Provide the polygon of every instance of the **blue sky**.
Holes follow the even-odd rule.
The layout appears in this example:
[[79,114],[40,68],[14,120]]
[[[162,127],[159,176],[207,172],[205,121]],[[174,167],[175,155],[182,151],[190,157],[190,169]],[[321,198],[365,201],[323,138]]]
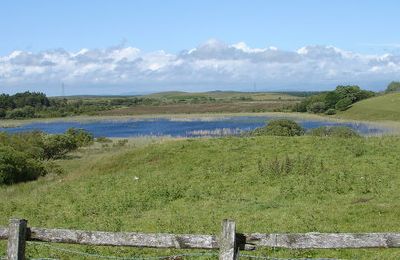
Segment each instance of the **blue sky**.
[[[136,92],[178,89],[186,90],[231,89],[247,89],[252,80],[266,90],[287,89],[326,89],[340,83],[364,84],[367,88],[380,89],[389,81],[400,79],[398,69],[400,50],[400,32],[398,19],[399,1],[340,1],[305,0],[301,1],[240,1],[210,0],[194,1],[153,1],[110,1],[44,0],[30,1],[0,1],[0,92],[15,92],[27,87],[55,94],[60,81],[68,83],[72,93],[91,93]],[[254,49],[278,49],[283,55],[287,52],[295,54],[303,47],[318,46],[319,61],[312,64],[318,68],[324,64],[336,62],[336,67],[332,65],[324,70],[303,78],[286,81],[288,75],[282,72],[285,67],[295,71],[294,76],[304,73],[312,73],[296,65],[297,58],[279,67],[271,67],[270,54],[264,61],[264,69],[248,77],[254,61],[247,66],[243,63],[249,60],[249,56],[240,56],[244,60],[239,65],[236,51],[254,54]],[[120,67],[120,60],[113,60],[115,66],[107,68],[97,65],[105,63],[111,49],[126,50],[128,47],[140,51],[132,56],[130,62],[123,64],[123,73]],[[201,57],[195,63],[192,56],[189,64],[178,62],[181,52],[212,46],[214,56]],[[352,64],[356,58],[359,65],[351,71],[340,71],[341,66],[334,57],[338,52]],[[91,55],[92,63],[78,66],[75,57],[83,48],[87,51],[81,55]],[[185,77],[171,78],[176,73],[199,73],[210,80],[198,80]],[[74,78],[67,76],[90,68],[90,73]],[[223,56],[224,62],[210,63],[218,57],[229,52],[236,57]],[[70,57],[60,62],[61,50],[68,52]],[[111,70],[114,81],[104,80]],[[177,63],[181,66],[193,66],[188,71],[177,67]],[[149,67],[138,66],[139,60],[144,60]],[[43,64],[43,57],[50,68],[31,64]],[[311,57],[302,61],[303,66],[309,65]],[[371,74],[362,74],[360,70],[372,70]],[[382,60],[389,54],[390,58],[382,65]],[[118,70],[123,80],[116,80]],[[243,49],[243,44],[238,47],[237,43],[245,43],[247,49]],[[335,55],[330,56],[333,51],[327,47],[334,47]],[[263,77],[272,72],[274,77]],[[58,54],[49,58],[49,52]],[[161,50],[165,55],[156,56]],[[31,60],[42,58],[41,62]],[[383,71],[379,76],[376,71]],[[95,54],[98,59],[93,61]],[[353,56],[347,55],[349,51]],[[71,65],[62,67],[67,63]]]

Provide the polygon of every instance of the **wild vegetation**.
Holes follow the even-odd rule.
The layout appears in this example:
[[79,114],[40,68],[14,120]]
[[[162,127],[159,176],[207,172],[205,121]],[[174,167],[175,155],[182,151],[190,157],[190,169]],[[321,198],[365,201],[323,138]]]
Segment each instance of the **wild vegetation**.
[[[70,157],[55,161],[66,172],[61,175],[50,175],[35,181],[0,187],[0,225],[7,225],[10,216],[20,216],[29,220],[31,226],[37,226],[94,230],[193,233],[213,234],[220,232],[220,221],[224,218],[236,219],[239,232],[399,232],[398,219],[400,208],[397,190],[400,183],[399,167],[400,137],[345,138],[304,136],[290,137],[268,136],[201,139],[173,140],[144,146],[133,140],[122,149],[110,146],[105,149],[98,144],[73,152]],[[248,254],[276,257],[320,257],[370,259],[396,259],[399,253],[397,249],[317,250],[289,250],[265,249]],[[58,245],[59,247],[106,255],[123,256],[145,256],[168,255],[186,251]],[[78,256],[35,244],[29,244],[27,250],[29,257],[48,257],[64,259],[85,259]],[[0,255],[4,255],[5,245],[4,241],[0,247]]]
[[27,92],[12,95],[0,94],[0,118],[9,119],[43,118],[50,117],[61,117],[85,114],[88,115],[93,115],[101,111],[108,110],[119,107],[142,105],[152,105],[159,104],[159,101],[154,99],[139,97],[129,97],[113,98],[108,100],[103,98],[82,98],[78,97],[58,98],[48,98],[44,93]]
[[295,121],[287,119],[278,119],[276,120],[272,120],[264,127],[258,128],[248,133],[249,135],[254,136],[270,135],[283,136],[299,136],[304,134],[304,129],[298,124]]
[[396,92],[400,92],[400,82],[398,81],[392,81],[388,86],[385,92],[388,93]]
[[313,129],[307,131],[303,128],[297,123],[293,120],[287,119],[278,119],[276,120],[271,120],[263,127],[258,128],[254,130],[244,134],[244,136],[299,136],[307,134],[307,135],[323,137],[328,137],[328,136],[344,138],[348,138],[361,137],[358,133],[351,128],[342,126],[337,126],[321,127]]
[[[225,218],[236,219],[239,232],[400,232],[397,224],[400,208],[397,189],[400,184],[400,140],[399,136],[362,137],[347,127],[322,127],[307,132],[293,120],[272,120],[264,127],[247,134],[235,137],[168,140],[144,138],[131,140],[94,139],[89,133],[78,129],[70,129],[65,134],[53,135],[39,133],[0,134],[0,222],[0,226],[6,226],[9,218],[15,216],[26,218],[32,226],[95,230],[217,234],[220,230],[220,221]],[[193,101],[194,97],[185,93],[165,93],[161,96],[127,97],[115,100],[102,97],[77,97],[66,100],[59,98],[48,98],[49,104],[36,101],[34,106],[21,102],[22,108],[28,106],[34,109],[35,116],[47,116],[49,111],[58,111],[51,102],[66,102],[66,108],[77,102],[99,114],[97,104],[104,104],[104,113],[153,107],[160,111],[172,106],[179,113],[179,106],[200,107],[224,106],[228,107],[253,105],[259,102],[286,102],[299,103],[298,99],[291,101],[276,95],[269,101],[261,94],[240,100],[240,94],[212,93],[213,101],[207,96]],[[374,93],[366,92],[354,86],[343,86],[331,92],[306,97],[299,105],[323,113],[330,110],[342,117],[355,115],[372,119],[386,117],[390,120],[398,120],[399,92],[371,97]],[[398,249],[316,250],[283,250],[271,248],[245,253],[272,257],[301,258],[320,257],[370,259],[398,259]],[[180,250],[161,250],[61,245],[59,247],[95,254],[119,256],[145,256],[168,255],[187,252]],[[48,257],[64,259],[90,259],[36,244],[29,244],[26,251],[29,257]],[[358,100],[343,111],[337,111],[344,99]],[[0,256],[5,255],[5,241],[0,243]],[[139,103],[131,104],[136,98],[140,98]],[[5,109],[7,113],[18,108]]]
[[290,110],[292,106],[299,101],[299,97],[276,93],[256,93],[215,91],[217,92],[196,93],[176,92],[169,92],[152,94],[143,96],[110,96],[106,97],[98,96],[55,97],[49,98],[43,93],[30,92],[18,93],[14,95],[0,94],[0,118],[5,119],[15,119],[38,118],[61,117],[80,115],[128,115],[149,114],[182,113],[233,112],[257,112]]
[[313,129],[312,129],[307,133],[312,136],[325,137],[333,137],[346,138],[350,138],[361,137],[357,132],[352,129],[348,127],[339,126],[333,127],[328,127],[324,126],[326,127],[321,127]]
[[58,159],[63,157],[68,153],[77,149],[77,148],[89,145],[93,142],[93,136],[84,130],[71,128],[64,134],[56,134],[52,135],[39,132],[34,132],[14,134],[0,133],[0,185],[5,184],[7,185],[21,182],[34,180],[41,176],[43,176],[50,172],[55,172],[59,169],[55,165],[49,162],[49,160]]
[[372,97],[376,95],[373,91],[362,90],[359,86],[337,86],[335,90],[307,97],[294,107],[294,111],[299,112],[324,113],[331,115],[336,114],[337,111],[344,111],[348,109],[351,105],[359,101]]

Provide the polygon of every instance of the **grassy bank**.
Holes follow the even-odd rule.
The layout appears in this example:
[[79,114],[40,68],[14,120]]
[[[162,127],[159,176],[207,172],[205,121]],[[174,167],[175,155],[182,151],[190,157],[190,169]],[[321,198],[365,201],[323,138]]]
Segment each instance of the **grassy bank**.
[[342,112],[338,116],[342,118],[358,120],[377,121],[400,121],[400,93],[393,93],[391,94],[387,94],[380,96],[364,100],[354,104],[346,111]]
[[[303,136],[295,138],[269,137],[171,140],[162,141],[150,140],[130,144],[127,148],[91,147],[58,162],[65,169],[65,174],[58,176],[48,176],[37,181],[0,188],[0,225],[6,225],[9,218],[15,216],[27,218],[32,226],[36,226],[98,230],[191,233],[218,233],[222,218],[236,219],[239,232],[382,232],[399,231],[398,220],[400,209],[398,188],[400,184],[399,167],[400,137],[341,139]],[[280,257],[326,257],[368,259],[399,259],[400,251],[388,249],[352,250],[288,250],[266,249],[252,253]],[[127,249],[112,248],[64,246],[66,248],[72,248],[92,253],[120,255],[162,255],[176,253],[176,250]],[[36,245],[28,245],[28,254],[32,257],[52,257],[66,259],[76,259],[80,257]],[[4,255],[5,243],[1,243],[0,255]]]

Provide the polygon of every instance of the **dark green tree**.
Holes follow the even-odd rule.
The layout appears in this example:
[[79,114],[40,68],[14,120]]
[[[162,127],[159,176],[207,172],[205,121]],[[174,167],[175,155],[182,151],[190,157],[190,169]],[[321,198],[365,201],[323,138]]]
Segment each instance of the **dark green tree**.
[[352,98],[347,97],[345,98],[344,98],[340,100],[336,103],[335,108],[338,110],[343,111],[349,108],[349,106],[353,103],[351,99]]
[[400,91],[400,82],[398,81],[392,81],[387,87],[386,91],[384,92],[388,93],[392,92],[396,92]]

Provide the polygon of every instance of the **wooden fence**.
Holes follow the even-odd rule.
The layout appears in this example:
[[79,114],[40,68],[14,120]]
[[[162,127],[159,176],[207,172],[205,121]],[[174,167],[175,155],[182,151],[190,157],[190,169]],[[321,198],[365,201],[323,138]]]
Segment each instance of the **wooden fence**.
[[89,231],[62,229],[53,229],[30,227],[27,226],[27,221],[22,219],[11,219],[8,228],[4,228],[0,227],[0,240],[4,240],[8,239],[7,256],[7,260],[21,260],[25,259],[25,247],[26,241],[36,241],[58,243],[64,243],[101,246],[117,246],[163,248],[192,249],[219,249],[219,260],[230,260],[239,258],[239,250],[254,250],[258,247],[266,247],[300,249],[367,248],[391,248],[400,247],[400,233],[315,233],[293,234],[263,234],[259,233],[249,234],[236,233],[236,226],[234,221],[230,220],[223,220],[222,224],[221,235],[168,234],[154,234],[126,232],[113,232]]

